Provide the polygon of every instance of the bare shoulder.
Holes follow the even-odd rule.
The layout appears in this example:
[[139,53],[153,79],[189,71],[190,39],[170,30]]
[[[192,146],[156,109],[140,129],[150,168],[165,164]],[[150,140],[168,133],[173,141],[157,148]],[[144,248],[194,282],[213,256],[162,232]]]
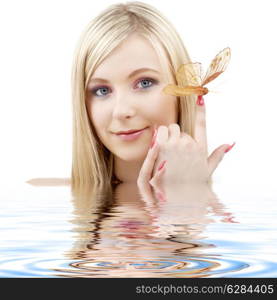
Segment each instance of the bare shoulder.
[[66,186],[70,185],[70,178],[33,178],[25,182],[27,183],[34,186]]

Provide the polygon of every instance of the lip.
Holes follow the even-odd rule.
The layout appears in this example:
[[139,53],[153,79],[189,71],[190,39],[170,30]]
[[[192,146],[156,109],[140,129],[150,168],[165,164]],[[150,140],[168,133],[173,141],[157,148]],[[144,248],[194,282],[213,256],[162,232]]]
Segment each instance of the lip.
[[126,141],[131,141],[136,139],[143,134],[143,132],[149,127],[145,127],[147,128],[144,128],[140,130],[133,130],[123,131],[116,133],[116,137],[117,136],[123,140]]
[[118,135],[121,134],[129,134],[137,132],[142,130],[144,129],[130,129],[132,130],[122,131],[121,131],[114,133]]

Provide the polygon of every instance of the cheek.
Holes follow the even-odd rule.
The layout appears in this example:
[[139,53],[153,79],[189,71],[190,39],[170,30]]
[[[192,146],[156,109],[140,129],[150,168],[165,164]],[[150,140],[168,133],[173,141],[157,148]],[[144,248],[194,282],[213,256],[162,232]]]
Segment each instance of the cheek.
[[148,111],[152,114],[152,118],[155,122],[156,123],[160,125],[168,125],[172,123],[176,123],[178,119],[177,100],[177,98],[173,96],[164,95],[160,95],[158,96],[152,99],[152,100]]
[[91,102],[90,105],[88,107],[88,111],[89,117],[93,126],[94,127],[99,138],[101,139],[102,134],[103,135],[102,131],[106,128],[108,117],[108,113],[104,107],[102,106],[104,105],[97,105],[97,103],[92,104]]

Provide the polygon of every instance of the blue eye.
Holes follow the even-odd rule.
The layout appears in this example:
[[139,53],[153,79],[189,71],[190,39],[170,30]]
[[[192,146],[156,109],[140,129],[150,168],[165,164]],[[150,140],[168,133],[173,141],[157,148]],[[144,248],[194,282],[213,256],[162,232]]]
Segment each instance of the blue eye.
[[143,79],[139,81],[137,85],[138,88],[145,89],[151,87],[155,82],[156,84],[156,81],[152,79]]
[[101,88],[96,88],[92,90],[92,93],[97,96],[100,97],[106,96],[110,91],[111,90],[107,87],[99,87]]

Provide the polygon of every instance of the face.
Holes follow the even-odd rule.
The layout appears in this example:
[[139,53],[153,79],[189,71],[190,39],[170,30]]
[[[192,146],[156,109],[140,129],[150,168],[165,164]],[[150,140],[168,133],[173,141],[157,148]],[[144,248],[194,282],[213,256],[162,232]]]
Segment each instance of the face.
[[163,72],[159,59],[152,45],[144,38],[134,34],[127,39],[110,54],[99,66],[95,71],[91,78],[88,86],[86,99],[89,116],[98,136],[101,141],[116,157],[126,161],[139,161],[144,160],[150,146],[154,130],[159,125],[167,125],[177,122],[177,101],[176,97],[164,94],[162,90],[168,83],[166,76]]

